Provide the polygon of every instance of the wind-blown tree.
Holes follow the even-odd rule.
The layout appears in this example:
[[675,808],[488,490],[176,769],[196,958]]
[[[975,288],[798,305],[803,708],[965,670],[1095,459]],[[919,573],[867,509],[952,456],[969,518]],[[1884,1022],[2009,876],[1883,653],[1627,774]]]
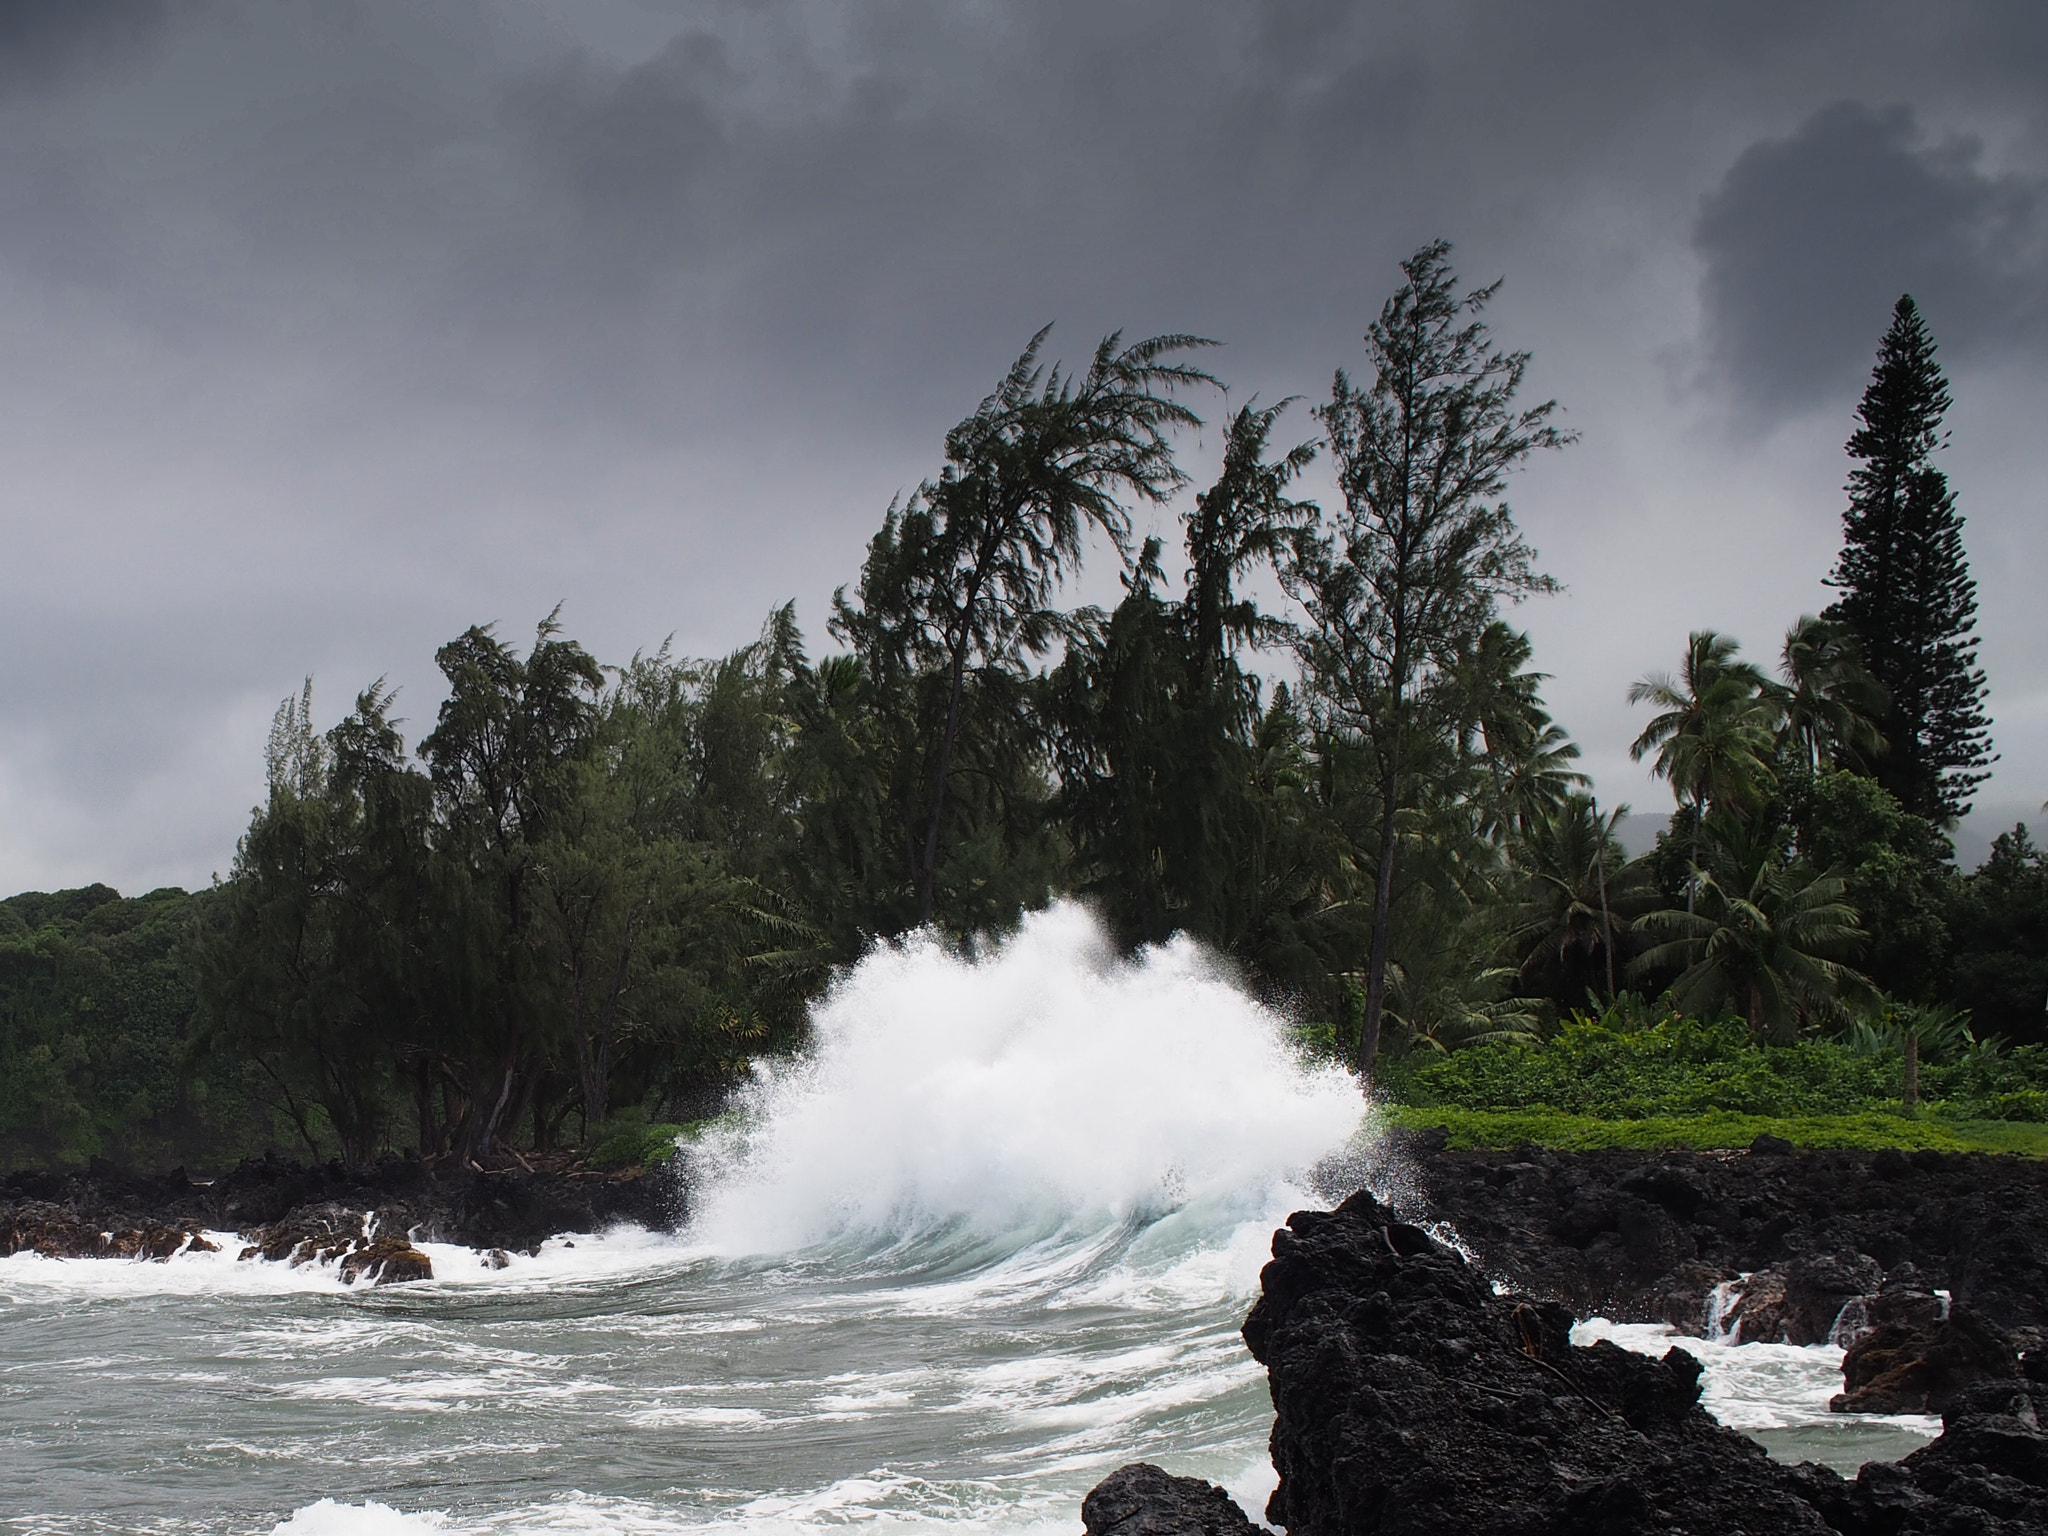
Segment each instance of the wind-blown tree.
[[1793,759],[1813,772],[1832,765],[1865,772],[1886,748],[1878,723],[1886,704],[1884,691],[1861,662],[1853,636],[1839,623],[1805,614],[1788,630],[1781,653],[1782,688],[1776,694],[1782,712],[1779,737]]
[[1642,981],[1676,974],[1669,987],[1675,1003],[1688,1014],[1707,1016],[1726,1006],[1742,1013],[1755,1037],[1786,1043],[1796,1038],[1801,1024],[1833,1011],[1844,992],[1868,992],[1869,982],[1847,963],[1867,939],[1855,910],[1842,900],[1846,883],[1839,874],[1783,857],[1775,831],[1720,817],[1706,821],[1705,867],[1695,865],[1692,883],[1697,899],[1689,910],[1667,909],[1643,914],[1637,927],[1655,941],[1630,963],[1629,976]]
[[1494,619],[1499,601],[1554,588],[1541,576],[1502,496],[1508,475],[1539,450],[1559,448],[1571,439],[1553,424],[1556,402],[1517,406],[1529,354],[1498,351],[1480,315],[1498,284],[1459,294],[1446,241],[1424,247],[1402,264],[1406,283],[1385,305],[1365,338],[1372,379],[1362,389],[1340,370],[1329,402],[1320,408],[1342,492],[1342,509],[1295,537],[1282,577],[1308,617],[1297,648],[1314,705],[1332,728],[1353,738],[1366,757],[1373,826],[1369,844],[1373,882],[1357,1070],[1371,1083],[1385,1008],[1398,835],[1402,818],[1419,800],[1419,772],[1458,731],[1461,714],[1453,681],[1458,663]]
[[562,1015],[542,973],[546,965],[534,933],[539,899],[538,859],[573,791],[575,767],[590,753],[603,679],[599,664],[575,642],[561,638],[558,620],[550,615],[524,658],[484,627],[473,627],[437,652],[436,661],[451,687],[432,731],[418,745],[435,792],[438,860],[445,882],[437,905],[447,925],[434,954],[441,964],[435,1045],[442,1077],[452,1092],[445,1136],[464,1157],[496,1147],[501,1131],[520,1124],[542,1083]]
[[618,1050],[629,1035],[647,1033],[655,1016],[689,1007],[698,988],[682,961],[683,935],[729,898],[734,881],[725,872],[726,847],[692,838],[700,809],[691,770],[701,739],[687,672],[662,654],[634,658],[603,697],[590,728],[588,749],[566,765],[558,803],[534,847],[534,943],[559,969],[585,1131],[607,1121]]
[[1315,451],[1305,444],[1269,461],[1267,443],[1284,403],[1273,407],[1245,406],[1229,420],[1220,476],[1185,515],[1186,597],[1174,603],[1157,596],[1159,541],[1148,540],[1126,581],[1128,595],[1106,620],[1080,615],[1066,656],[1049,681],[1060,814],[1074,841],[1082,890],[1100,901],[1113,925],[1129,940],[1159,941],[1178,928],[1228,948],[1257,900],[1241,876],[1263,864],[1252,845],[1269,822],[1252,802],[1261,784],[1249,767],[1263,713],[1260,688],[1237,661],[1242,647],[1280,638],[1285,629],[1238,589],[1246,572],[1275,556],[1288,532],[1313,515],[1313,507],[1288,498],[1287,488]]
[[[832,629],[860,658],[869,689],[914,691],[909,773],[898,777],[893,815],[919,923],[934,919],[952,785],[975,688],[1020,703],[1023,660],[1043,653],[1064,630],[1050,599],[1065,576],[1079,567],[1091,529],[1129,556],[1129,515],[1119,495],[1160,502],[1183,484],[1168,434],[1200,420],[1173,392],[1214,380],[1174,356],[1211,344],[1192,336],[1165,335],[1124,346],[1118,334],[1103,339],[1085,372],[1074,376],[1039,361],[1048,328],[1037,334],[994,392],[946,436],[946,468],[887,516],[869,551],[856,603],[838,599]],[[917,687],[922,677],[935,677],[936,688]]]
[[1877,777],[1908,811],[1938,822],[1950,823],[1967,811],[1973,789],[1987,778],[1991,761],[1984,672],[1976,666],[1975,592],[1962,542],[1962,520],[1944,475],[1930,461],[1947,437],[1940,423],[1953,400],[1935,356],[1936,346],[1910,294],[1899,298],[1857,413],[1860,424],[1846,445],[1857,465],[1848,478],[1843,547],[1829,582],[1843,594],[1824,614],[1853,633],[1860,657],[1889,700],[1881,728],[1888,749],[1875,765]]
[[1195,496],[1193,509],[1183,517],[1187,569],[1183,619],[1188,635],[1196,691],[1211,694],[1225,687],[1234,659],[1242,648],[1286,640],[1288,627],[1241,593],[1238,583],[1253,569],[1276,564],[1285,556],[1292,531],[1311,523],[1319,512],[1314,503],[1290,498],[1289,487],[1313,461],[1319,449],[1313,441],[1299,444],[1275,458],[1267,457],[1272,431],[1292,399],[1263,408],[1250,401],[1230,418],[1225,432],[1223,462],[1215,484]]

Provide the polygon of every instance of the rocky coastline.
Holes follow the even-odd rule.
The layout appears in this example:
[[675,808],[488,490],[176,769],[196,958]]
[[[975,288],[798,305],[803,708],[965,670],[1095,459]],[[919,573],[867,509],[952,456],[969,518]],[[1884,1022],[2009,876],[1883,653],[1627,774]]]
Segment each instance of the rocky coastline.
[[[1243,1336],[1268,1373],[1276,1414],[1271,1453],[1280,1481],[1263,1516],[1293,1536],[1437,1533],[1722,1536],[1810,1532],[1857,1536],[2048,1536],[2048,1166],[2016,1158],[1813,1152],[1764,1143],[1745,1153],[1455,1153],[1420,1137],[1391,1147],[1375,1178],[1388,1200],[1361,1190],[1330,1212],[1299,1212],[1279,1231]],[[1785,1466],[1702,1410],[1697,1360],[1676,1346],[1659,1359],[1569,1340],[1573,1319],[1595,1314],[1748,1340],[1847,1343],[1842,1411],[1940,1412],[1942,1434],[1898,1463],[1869,1463],[1852,1479],[1812,1463]],[[1220,1489],[1137,1463],[1106,1478],[1083,1506],[1088,1536],[1237,1536],[1254,1527]]]
[[183,1251],[219,1249],[207,1233],[235,1232],[243,1241],[238,1258],[298,1264],[332,1262],[345,1282],[384,1284],[432,1277],[431,1261],[415,1244],[446,1243],[472,1247],[499,1264],[557,1234],[595,1232],[625,1222],[659,1229],[679,1223],[684,1197],[681,1181],[670,1167],[599,1172],[571,1165],[457,1166],[393,1159],[365,1171],[271,1159],[245,1163],[213,1180],[191,1180],[182,1169],[159,1175],[126,1172],[101,1163],[82,1171],[20,1170],[0,1177],[0,1257],[31,1250],[46,1257],[166,1260]]
[[1851,1302],[1890,1290],[1942,1291],[2027,1349],[2048,1343],[2048,1161],[2004,1155],[1794,1150],[1774,1141],[1740,1152],[1457,1152],[1444,1150],[1439,1136],[1396,1140],[1375,1183],[1408,1221],[1445,1223],[1484,1270],[1526,1298],[1559,1302],[1580,1317],[1667,1322],[1684,1333],[1704,1333],[1717,1288],[1722,1286],[1720,1325],[1738,1342],[1824,1343]]

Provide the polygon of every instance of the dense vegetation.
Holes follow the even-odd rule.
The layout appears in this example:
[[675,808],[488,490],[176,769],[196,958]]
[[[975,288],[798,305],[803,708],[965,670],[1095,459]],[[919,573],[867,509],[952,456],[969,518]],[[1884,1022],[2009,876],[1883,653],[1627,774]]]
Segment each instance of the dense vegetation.
[[199,909],[208,899],[169,889],[126,900],[104,885],[50,894],[28,893],[0,901],[0,1155],[12,1161],[83,1161],[96,1155],[143,1164],[189,1161],[202,1165],[229,1162],[279,1140],[285,1127],[273,1122],[260,1068],[248,1059],[220,1060],[195,1070],[187,1055],[195,996],[185,961]]
[[[1549,589],[1502,496],[1529,457],[1568,446],[1550,404],[1520,401],[1528,357],[1500,349],[1440,243],[1418,252],[1366,338],[1364,373],[1338,376],[1309,441],[1286,447],[1288,402],[1227,410],[1214,482],[1191,487],[1175,449],[1214,387],[1197,337],[1107,338],[1076,373],[1046,363],[1044,333],[945,442],[940,472],[886,514],[815,655],[786,606],[748,647],[709,661],[656,652],[605,666],[547,619],[524,651],[481,625],[437,653],[449,692],[423,737],[407,743],[377,686],[320,732],[309,689],[281,706],[267,748],[268,788],[221,886],[123,901],[102,887],[0,903],[0,1150],[13,1157],[215,1162],[275,1141],[359,1163],[395,1149],[470,1160],[581,1145],[618,1162],[709,1111],[746,1061],[800,1043],[807,999],[862,948],[928,923],[955,937],[999,929],[1060,890],[1086,896],[1124,944],[1195,934],[1412,1113],[1594,1115],[1647,1127],[1663,1117],[1882,1114],[1924,1099],[1924,1124],[2037,1119],[2048,959],[2048,864],[2019,829],[1971,876],[1954,870],[1944,830],[1980,777],[1986,749],[1954,501],[1927,462],[1948,397],[1916,314],[1903,306],[1864,404],[1838,606],[1793,625],[1774,676],[1712,631],[1691,636],[1679,672],[1637,685],[1652,714],[1636,748],[1672,786],[1678,809],[1654,854],[1628,860],[1544,703],[1528,640],[1504,621],[1504,604]],[[1866,569],[1892,571],[1923,569],[1919,615],[1884,609],[1889,650],[1869,645]],[[1063,584],[1104,550],[1122,562],[1125,596],[1111,611],[1060,606]],[[1133,538],[1134,507],[1181,507],[1178,589],[1160,541]],[[1331,508],[1302,498],[1302,473],[1325,454],[1338,491]]]

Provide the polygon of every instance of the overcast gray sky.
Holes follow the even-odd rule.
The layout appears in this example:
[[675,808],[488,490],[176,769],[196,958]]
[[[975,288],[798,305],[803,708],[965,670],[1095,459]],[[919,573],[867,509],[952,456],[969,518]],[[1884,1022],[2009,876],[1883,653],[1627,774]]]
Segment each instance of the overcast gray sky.
[[812,638],[892,495],[936,469],[940,440],[1044,321],[1073,357],[1109,329],[1205,333],[1235,397],[1323,394],[1417,245],[1444,235],[1469,280],[1507,279],[1491,317],[1583,439],[1519,480],[1514,506],[1566,594],[1522,607],[1557,716],[1581,740],[1604,799],[1662,811],[1669,796],[1628,761],[1630,680],[1676,661],[1688,628],[1715,626],[1771,658],[1788,623],[1827,601],[1852,411],[1895,297],[1919,298],[1955,387],[1947,469],[1966,515],[2001,760],[1976,818],[2009,822],[2048,798],[2047,482],[2048,478],[2048,6],[2011,4],[1341,4],[1328,0],[723,0],[7,0],[0,10],[0,891],[105,880],[129,892],[223,873],[261,786],[260,743],[276,702],[311,673],[322,720],[387,675],[417,736],[437,702],[432,649],[473,621],[521,638],[559,600],[568,630],[609,661],[673,636],[688,653],[730,649],[789,597]]

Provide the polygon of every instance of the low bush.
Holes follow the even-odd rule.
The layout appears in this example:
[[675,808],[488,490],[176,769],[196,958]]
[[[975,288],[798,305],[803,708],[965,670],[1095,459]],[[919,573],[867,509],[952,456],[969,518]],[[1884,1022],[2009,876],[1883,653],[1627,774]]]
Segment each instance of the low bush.
[[589,1155],[588,1162],[595,1168],[609,1170],[632,1166],[650,1166],[664,1162],[676,1154],[678,1138],[693,1139],[702,1121],[683,1124],[659,1124],[629,1125],[606,1136]]
[[1697,1115],[1612,1119],[1542,1110],[1475,1110],[1452,1107],[1391,1106],[1382,1112],[1388,1125],[1411,1130],[1441,1129],[1454,1149],[1508,1149],[1529,1144],[1567,1152],[1616,1148],[1681,1148],[1705,1150],[1747,1147],[1761,1134],[1779,1137],[1797,1147],[1875,1150],[1887,1148],[2016,1153],[2048,1157],[2048,1126],[1999,1121],[1911,1118],[1884,1112],[1776,1117],[1717,1112]]
[[[1708,1117],[1825,1118],[1896,1115],[1903,1086],[1903,1065],[1898,1055],[1869,1053],[1837,1040],[1815,1039],[1789,1045],[1756,1045],[1740,1020],[1707,1021],[1672,1016],[1642,1028],[1613,1028],[1599,1021],[1572,1020],[1548,1041],[1486,1044],[1435,1057],[1414,1054],[1387,1064],[1379,1077],[1382,1101],[1414,1108],[1526,1111],[1605,1122],[1650,1122]],[[1926,1116],[1953,1121],[2048,1122],[2048,1049],[2027,1047],[2007,1053],[1977,1047],[1952,1063],[1923,1066],[1921,1088]]]

